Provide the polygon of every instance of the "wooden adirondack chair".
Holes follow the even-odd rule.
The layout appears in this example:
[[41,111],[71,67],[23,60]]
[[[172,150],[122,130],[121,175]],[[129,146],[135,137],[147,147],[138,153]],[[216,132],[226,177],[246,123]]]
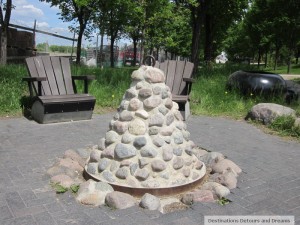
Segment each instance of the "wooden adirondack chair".
[[[21,79],[28,82],[30,97],[33,102],[31,109],[31,115],[33,119],[39,123],[50,123],[59,122],[91,119],[95,103],[95,97],[88,94],[88,81],[95,78],[92,76],[71,76],[70,62],[68,58],[60,57],[39,56],[35,57],[26,58],[26,63],[30,78],[29,77]],[[77,94],[77,92],[74,80],[84,80],[84,94]]]
[[155,61],[155,60],[152,56],[148,56],[148,60],[150,59],[151,65],[162,70],[166,76],[166,80],[165,82],[168,87],[169,85],[172,95],[172,100],[179,104],[179,110],[183,116],[184,120],[187,120],[190,114],[190,105],[189,103],[190,99],[190,95],[192,84],[195,79],[191,78],[194,66],[194,64],[190,62],[184,61],[167,60],[161,63]]

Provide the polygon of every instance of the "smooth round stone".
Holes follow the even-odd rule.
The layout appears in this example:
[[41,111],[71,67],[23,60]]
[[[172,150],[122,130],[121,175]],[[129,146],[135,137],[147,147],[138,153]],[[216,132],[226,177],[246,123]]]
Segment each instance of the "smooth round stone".
[[155,135],[159,133],[160,128],[155,126],[154,127],[150,127],[148,132],[150,136],[151,135]]
[[129,174],[129,169],[127,167],[123,167],[121,168],[120,168],[117,170],[115,175],[117,175],[115,176],[121,179],[126,179],[126,178]]
[[161,114],[165,115],[170,111],[164,106],[160,106],[158,109]]
[[144,158],[140,158],[139,161],[139,167],[142,168],[149,164],[149,160],[148,160]]
[[97,166],[98,168],[98,163],[89,163],[87,166],[87,172],[90,174],[96,174],[98,171]]
[[156,157],[158,153],[157,152],[153,147],[148,146],[144,146],[141,150],[140,153],[142,157],[147,157],[152,158]]
[[98,149],[100,150],[104,150],[106,146],[105,145],[105,138],[101,138],[99,141],[98,145]]
[[168,97],[165,101],[165,106],[169,109],[171,109],[173,106],[173,101],[169,98]]
[[115,178],[114,178],[113,174],[112,174],[108,171],[103,171],[102,174],[103,178],[109,182],[115,182]]
[[117,132],[110,130],[112,131],[108,131],[105,136],[105,142],[107,145],[117,142],[119,139],[119,134]]
[[110,160],[106,158],[102,158],[99,162],[98,165],[98,169],[100,172],[103,171],[109,166]]
[[188,144],[185,148],[185,152],[189,155],[192,156],[193,154],[193,150],[191,146],[189,145]]
[[149,109],[152,109],[158,106],[162,103],[162,99],[160,97],[156,96],[151,96],[153,97],[150,97],[144,100],[143,102],[145,107]]
[[172,126],[166,126],[168,127],[164,127],[160,130],[160,134],[164,136],[171,136],[174,130],[174,127]]
[[191,173],[191,172],[189,168],[184,168],[182,171],[182,172],[185,177],[189,177]]
[[183,151],[180,147],[176,147],[174,148],[173,149],[173,154],[177,156],[181,156]]
[[135,174],[135,177],[139,180],[143,181],[147,179],[149,176],[149,172],[148,170],[144,168],[145,169],[138,169]]
[[126,133],[122,135],[122,137],[121,142],[125,144],[129,144],[130,143],[134,140],[134,136],[126,132]]
[[156,172],[160,172],[166,169],[166,163],[164,161],[160,160],[153,160],[151,164],[152,170]]
[[151,69],[147,69],[145,72],[145,76],[144,77],[147,82],[152,83],[164,83],[165,79],[164,73],[159,69],[158,68],[154,68],[152,67]]
[[203,162],[202,162],[198,160],[195,164],[195,169],[199,170],[202,169],[203,165]]
[[173,139],[175,144],[182,144],[184,140],[183,136],[181,132],[177,131],[178,132],[174,132],[173,135]]
[[139,96],[143,98],[147,98],[151,96],[152,94],[152,90],[148,88],[142,88],[144,89],[140,89],[139,92]]
[[127,110],[129,105],[129,101],[125,100],[122,100],[121,105],[120,103],[120,108],[123,110]]
[[104,158],[109,158],[113,159],[114,157],[114,149],[113,145],[108,146],[106,149],[105,148],[102,152],[101,157]]
[[162,91],[162,99],[165,99],[169,97],[168,91],[167,90],[163,90],[165,91]]
[[171,143],[171,138],[168,136],[164,136],[163,138],[166,143],[169,144]]
[[176,157],[173,161],[173,168],[177,170],[183,167],[184,163],[184,160],[180,157]]
[[129,111],[125,110],[123,110],[120,114],[120,120],[123,121],[131,121],[133,118],[133,113]]
[[153,87],[153,94],[156,95],[160,95],[162,91],[161,87],[157,86]]
[[147,143],[147,141],[145,137],[143,136],[139,137],[136,137],[133,143],[133,144],[136,148],[140,148],[146,145]]
[[188,131],[184,130],[183,129],[182,133],[185,140],[188,141],[190,140],[190,133]]
[[150,117],[148,123],[149,121],[149,127],[154,126],[160,126],[160,127],[162,126],[164,122],[164,118],[162,114],[155,114]]
[[100,160],[101,152],[98,150],[92,150],[91,155],[90,153],[90,158],[89,162],[98,162]]
[[134,98],[130,100],[129,105],[129,110],[131,111],[135,111],[139,109],[141,105],[141,101],[139,99],[135,98]]
[[120,167],[125,167],[123,166],[129,167],[130,166],[132,162],[129,160],[124,160],[120,163]]
[[184,120],[183,119],[183,118],[180,112],[179,111],[175,111],[174,114],[175,118],[180,121]]
[[143,121],[139,119],[137,119],[133,120],[133,121],[129,123],[128,129],[129,133],[136,135],[144,135],[146,132],[146,125]]
[[127,131],[128,127],[128,123],[126,122],[117,121],[113,124],[113,128],[117,133],[122,134],[126,131]]
[[130,158],[136,155],[136,150],[133,146],[126,144],[118,143],[115,148],[115,157],[119,159],[125,159]]
[[120,116],[119,117],[119,113],[116,113],[113,118],[115,119],[113,120],[118,120]]
[[131,74],[131,78],[134,80],[144,80],[144,73],[143,72],[139,70],[137,70],[133,71],[133,73]]
[[131,88],[127,90],[125,94],[125,98],[127,99],[131,99],[132,98],[137,97],[137,91],[135,89]]
[[174,117],[171,113],[170,115],[167,115],[166,120],[166,124],[167,126],[171,125],[174,121],[175,118]]
[[149,117],[149,113],[147,111],[143,110],[139,110],[135,112],[135,116],[139,117],[143,119],[148,119]]
[[162,157],[163,155],[163,160],[166,161],[170,161],[173,157],[173,150],[172,146],[168,145],[164,145],[162,148],[163,152]]
[[113,172],[117,170],[120,166],[120,163],[117,161],[113,160],[111,163],[110,167],[110,171]]
[[160,138],[162,137],[156,136],[154,137],[152,137],[152,141],[155,146],[160,147],[164,145],[165,143],[164,139]]
[[178,121],[175,126],[176,126],[177,129],[182,130],[184,126],[183,125],[183,121]]
[[136,163],[132,163],[134,164],[131,164],[129,168],[130,170],[131,175],[134,176],[135,173],[138,168],[138,164]]

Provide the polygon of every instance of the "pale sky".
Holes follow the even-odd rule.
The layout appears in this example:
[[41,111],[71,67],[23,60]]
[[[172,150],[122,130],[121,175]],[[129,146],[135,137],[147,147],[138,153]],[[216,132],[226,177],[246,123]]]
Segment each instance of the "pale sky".
[[[10,23],[28,27],[33,28],[35,19],[37,22],[37,29],[45,31],[72,38],[74,34],[69,31],[68,27],[72,23],[66,23],[59,19],[59,15],[56,15],[60,12],[58,7],[50,7],[50,3],[41,2],[37,0],[13,0],[13,4],[15,7],[12,11]],[[57,38],[52,36],[36,33],[36,43],[42,43],[48,41],[49,45],[67,45],[71,46],[73,42],[68,40]],[[87,39],[83,41],[83,46],[96,46],[96,32],[95,37],[90,43]],[[105,44],[109,41],[105,37],[104,44]]]

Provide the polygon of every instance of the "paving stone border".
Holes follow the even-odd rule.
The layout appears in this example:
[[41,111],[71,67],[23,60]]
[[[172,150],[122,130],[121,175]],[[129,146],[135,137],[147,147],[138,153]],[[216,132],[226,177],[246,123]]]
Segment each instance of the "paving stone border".
[[230,194],[230,190],[236,188],[237,178],[242,171],[234,162],[228,159],[220,153],[216,152],[211,152],[198,148],[196,156],[199,160],[206,162],[208,174],[204,183],[193,190],[175,196],[161,197],[155,196],[147,193],[140,198],[136,198],[125,193],[114,191],[113,187],[107,183],[90,179],[85,181],[83,174],[84,162],[88,162],[88,156],[92,153],[94,149],[98,149],[97,145],[85,149],[67,150],[62,158],[58,158],[56,163],[46,171],[50,178],[50,182],[52,186],[61,186],[66,190],[70,190],[71,185],[78,185],[78,192],[73,195],[79,204],[90,206],[95,206],[106,205],[114,209],[123,209],[131,207],[135,205],[150,210],[158,210],[164,213],[187,208],[195,202],[214,202],[216,203]]

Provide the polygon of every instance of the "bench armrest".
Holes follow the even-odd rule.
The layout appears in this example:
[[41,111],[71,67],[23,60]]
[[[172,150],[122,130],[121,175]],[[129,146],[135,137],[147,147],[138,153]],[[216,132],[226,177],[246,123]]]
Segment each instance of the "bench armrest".
[[83,76],[72,76],[72,80],[75,93],[77,93],[77,91],[76,86],[74,81],[77,80],[83,80],[84,82],[84,93],[86,93],[87,95],[88,91],[88,81],[93,80],[95,80],[95,76],[91,75],[87,75]]
[[46,81],[47,79],[47,77],[26,77],[21,79],[23,80],[21,81],[26,81],[28,84],[30,95],[32,97],[34,96],[33,89],[33,84],[34,82],[38,82],[38,96],[41,96],[42,94],[41,83],[42,81]]
[[183,81],[191,83],[194,83],[195,81],[195,79],[191,78],[183,78]]

